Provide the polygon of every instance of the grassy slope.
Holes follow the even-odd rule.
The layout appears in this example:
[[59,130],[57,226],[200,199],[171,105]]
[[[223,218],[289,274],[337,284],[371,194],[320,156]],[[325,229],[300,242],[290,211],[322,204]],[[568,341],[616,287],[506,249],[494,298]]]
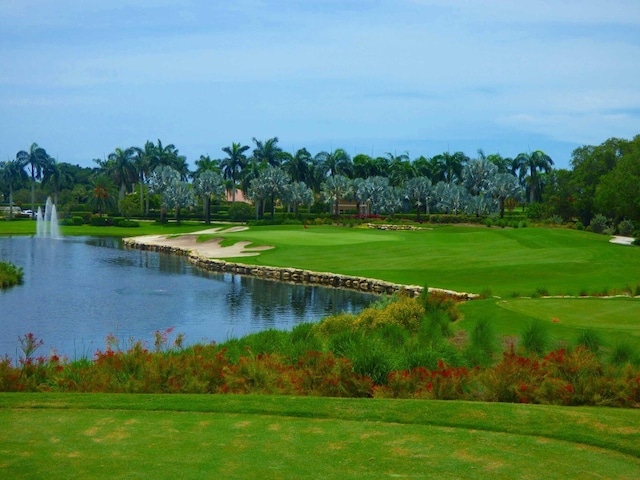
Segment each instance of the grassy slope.
[[552,472],[554,477],[585,478],[634,478],[640,468],[640,411],[606,409],[453,402],[337,399],[255,396],[155,395],[1,394],[0,399],[0,419],[5,427],[0,432],[0,474],[4,478],[68,478],[71,472],[79,478],[167,478],[380,478],[384,476],[407,476],[423,478],[545,478]]
[[505,299],[491,299],[470,302],[459,306],[464,318],[458,324],[465,329],[472,328],[476,321],[483,318],[490,320],[497,335],[519,335],[527,324],[534,319],[540,320],[546,324],[553,340],[558,341],[572,341],[584,330],[591,329],[597,332],[603,340],[603,345],[610,347],[624,340],[640,349],[640,300],[627,298],[600,299],[595,298],[555,299],[509,298]]

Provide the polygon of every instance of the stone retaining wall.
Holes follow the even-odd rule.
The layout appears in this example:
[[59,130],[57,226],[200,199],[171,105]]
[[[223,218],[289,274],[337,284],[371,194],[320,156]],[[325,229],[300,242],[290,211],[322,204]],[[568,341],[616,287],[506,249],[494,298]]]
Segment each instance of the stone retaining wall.
[[[269,280],[347,289],[368,293],[382,295],[391,295],[397,292],[405,292],[412,296],[419,296],[422,292],[424,287],[398,284],[375,279],[324,272],[317,272],[301,269],[251,265],[210,258],[194,253],[187,249],[164,245],[146,244],[137,239],[128,238],[123,240],[124,247],[129,248],[187,256],[190,263],[207,271],[252,276]],[[477,297],[477,295],[446,290],[429,288],[429,291],[439,291],[463,301],[470,300]]]

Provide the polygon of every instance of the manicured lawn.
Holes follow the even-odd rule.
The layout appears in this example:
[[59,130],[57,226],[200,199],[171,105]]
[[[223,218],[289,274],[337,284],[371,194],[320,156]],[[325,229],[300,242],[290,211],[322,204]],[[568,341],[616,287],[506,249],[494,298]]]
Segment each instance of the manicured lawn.
[[[215,225],[206,225],[200,222],[182,222],[180,227],[173,222],[162,225],[152,222],[141,221],[139,227],[132,228],[114,227],[99,227],[87,225],[73,226],[60,226],[62,235],[85,236],[103,236],[126,237],[153,234],[165,234],[169,235],[173,234],[186,233],[215,227]],[[0,221],[0,235],[35,235],[36,231],[36,221],[27,219],[12,221]]]
[[600,293],[636,287],[640,282],[640,248],[609,244],[609,237],[586,232],[545,228],[497,229],[482,227],[454,226],[437,227],[432,230],[391,232],[357,228],[314,226],[305,229],[300,226],[280,226],[276,227],[253,227],[247,231],[225,234],[224,238],[253,241],[255,245],[271,245],[276,247],[250,259],[252,263],[276,266],[287,266],[376,278],[404,284],[422,285],[478,293],[490,288],[494,295],[506,296],[515,293],[529,295],[540,289],[552,294]]
[[603,299],[593,298],[558,299],[554,298],[537,299],[526,298],[507,298],[503,299],[491,299],[468,302],[459,306],[464,318],[458,323],[462,328],[469,329],[480,319],[489,319],[497,335],[519,335],[530,322],[535,319],[542,321],[546,325],[553,340],[572,342],[581,332],[590,329],[598,333],[602,339],[604,347],[611,347],[618,342],[625,341],[640,349],[640,303],[639,299],[623,298]]
[[371,400],[281,397],[264,396],[51,394],[0,394],[0,477],[8,478],[284,478],[508,478],[636,478],[640,467],[640,411],[631,410],[426,401]]

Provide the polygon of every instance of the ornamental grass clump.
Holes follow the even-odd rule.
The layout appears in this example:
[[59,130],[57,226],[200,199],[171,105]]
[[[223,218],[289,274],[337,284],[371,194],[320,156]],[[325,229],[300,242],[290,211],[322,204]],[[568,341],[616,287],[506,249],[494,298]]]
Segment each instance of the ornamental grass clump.
[[528,352],[541,356],[548,346],[549,342],[549,333],[546,325],[542,322],[538,320],[533,320],[526,326],[521,334],[520,341],[523,348]]

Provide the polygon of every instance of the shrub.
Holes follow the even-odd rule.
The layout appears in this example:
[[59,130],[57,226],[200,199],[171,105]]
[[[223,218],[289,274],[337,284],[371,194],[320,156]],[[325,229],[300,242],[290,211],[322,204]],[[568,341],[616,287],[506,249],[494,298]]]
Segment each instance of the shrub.
[[243,202],[236,202],[229,207],[228,214],[230,220],[236,222],[244,222],[252,218],[255,214],[254,209],[251,205]]
[[130,220],[123,219],[119,221],[118,222],[116,226],[126,228],[135,228],[140,226],[139,222]]
[[548,207],[542,203],[535,203],[535,202],[527,205],[526,214],[529,219],[536,220],[540,221],[541,220],[548,217]]
[[431,312],[442,311],[448,316],[451,321],[455,321],[460,318],[460,314],[457,308],[456,300],[452,297],[443,292],[437,291],[429,291],[428,287],[425,286],[419,298],[424,307],[426,313]]
[[592,232],[600,234],[604,233],[606,228],[608,227],[608,220],[605,216],[601,214],[596,214],[592,219],[590,225]]
[[632,345],[625,341],[621,341],[615,344],[610,354],[610,362],[614,365],[622,365],[630,363],[634,360],[635,351]]
[[101,216],[92,216],[90,220],[90,224],[93,226],[111,226],[112,222],[110,218]]
[[490,321],[486,319],[482,319],[477,322],[472,331],[470,336],[471,342],[465,353],[469,361],[469,365],[489,365],[493,360],[493,356],[497,350],[496,338]]
[[558,215],[552,215],[549,220],[550,220],[551,223],[556,225],[560,225],[564,223],[564,221],[562,217]]
[[533,292],[532,296],[533,298],[537,298],[549,296],[549,292],[547,288],[545,287],[539,287]]
[[521,344],[527,352],[542,355],[548,345],[549,341],[548,329],[546,327],[540,320],[534,320],[527,325],[523,331],[520,338]]
[[635,228],[633,223],[631,220],[625,219],[618,224],[618,231],[620,235],[625,236],[632,236]]
[[581,332],[576,339],[577,346],[582,346],[586,348],[590,351],[594,353],[598,352],[602,343],[600,335],[598,332],[592,329],[586,329]]
[[575,224],[575,228],[580,231],[584,230],[585,228],[582,222],[578,221],[576,221]]
[[10,287],[16,285],[22,284],[24,275],[23,273],[23,269],[9,262],[0,262],[0,288],[5,288]]

